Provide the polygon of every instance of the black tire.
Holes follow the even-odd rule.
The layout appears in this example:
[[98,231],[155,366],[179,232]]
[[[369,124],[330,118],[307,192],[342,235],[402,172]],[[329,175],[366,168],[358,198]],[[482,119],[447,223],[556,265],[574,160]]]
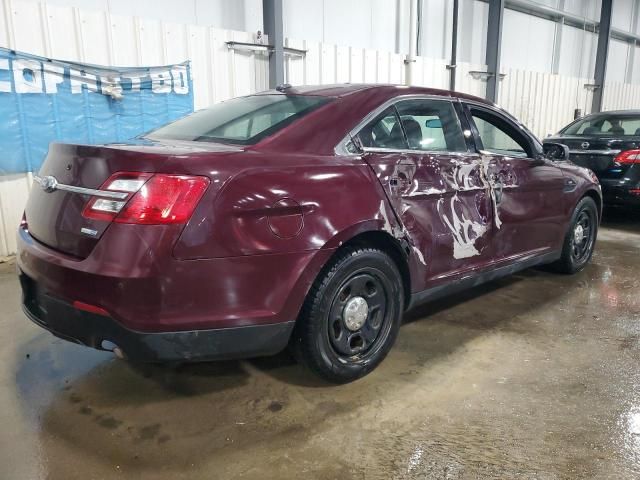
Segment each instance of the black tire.
[[362,377],[379,365],[386,356],[396,339],[402,318],[404,299],[402,278],[394,261],[384,252],[376,249],[347,247],[335,255],[318,276],[308,294],[295,327],[290,345],[294,357],[316,374],[333,383],[347,383]]
[[[591,197],[583,197],[577,205],[572,216],[569,228],[565,236],[561,258],[550,266],[555,270],[561,273],[572,274],[582,270],[591,259],[594,249],[597,236],[599,218],[596,203]],[[581,224],[582,240],[578,241],[579,235],[576,234],[576,230]]]

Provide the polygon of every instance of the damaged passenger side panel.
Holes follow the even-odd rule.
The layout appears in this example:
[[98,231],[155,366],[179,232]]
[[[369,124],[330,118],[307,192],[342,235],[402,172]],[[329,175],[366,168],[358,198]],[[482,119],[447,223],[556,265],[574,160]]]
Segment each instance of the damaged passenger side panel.
[[365,157],[377,176],[385,191],[402,227],[404,235],[411,248],[412,253],[418,257],[423,268],[420,274],[421,283],[425,285],[444,280],[465,270],[491,263],[493,253],[491,240],[494,230],[499,224],[493,201],[495,194],[487,175],[488,167],[479,155],[469,154],[407,152],[402,154],[384,153],[368,153]]

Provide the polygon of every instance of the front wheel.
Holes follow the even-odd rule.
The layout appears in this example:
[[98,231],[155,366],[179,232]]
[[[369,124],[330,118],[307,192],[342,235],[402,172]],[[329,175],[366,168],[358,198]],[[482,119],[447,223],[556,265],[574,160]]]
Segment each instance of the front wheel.
[[567,234],[566,234],[561,257],[553,266],[559,272],[571,274],[575,273],[583,269],[591,258],[594,250],[598,227],[598,212],[597,207],[593,199],[589,197],[584,197],[575,208]]
[[393,260],[385,252],[370,248],[347,248],[337,254],[316,279],[306,299],[292,337],[291,345],[294,356],[318,375],[333,383],[346,383],[366,375],[384,359],[394,342],[400,326],[404,301],[402,278]]

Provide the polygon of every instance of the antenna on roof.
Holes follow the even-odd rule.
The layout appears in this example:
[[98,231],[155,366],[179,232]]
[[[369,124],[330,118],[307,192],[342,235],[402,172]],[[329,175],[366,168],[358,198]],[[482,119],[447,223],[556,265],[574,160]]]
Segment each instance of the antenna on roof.
[[275,89],[279,92],[283,92],[287,90],[288,89],[292,88],[292,85],[291,85],[287,83],[276,86]]

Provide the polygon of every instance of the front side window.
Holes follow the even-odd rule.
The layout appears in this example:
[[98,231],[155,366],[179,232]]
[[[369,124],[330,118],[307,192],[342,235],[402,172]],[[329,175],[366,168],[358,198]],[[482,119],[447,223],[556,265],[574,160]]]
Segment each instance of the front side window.
[[194,113],[151,132],[145,137],[154,139],[213,142],[219,142],[237,144],[253,144],[281,129],[331,100],[324,97],[313,96],[269,94],[235,98]]
[[397,109],[400,116],[410,149],[414,150],[435,151],[466,152],[467,148],[457,114],[451,102],[442,100],[422,99],[400,101],[397,105]]
[[640,136],[640,116],[636,115],[625,115],[603,114],[587,117],[570,125],[560,133],[565,135],[588,136],[598,135],[609,136]]
[[519,157],[529,157],[527,141],[522,134],[511,128],[507,122],[488,112],[481,110],[471,109],[472,118],[477,128],[483,149],[492,153],[500,155]]

